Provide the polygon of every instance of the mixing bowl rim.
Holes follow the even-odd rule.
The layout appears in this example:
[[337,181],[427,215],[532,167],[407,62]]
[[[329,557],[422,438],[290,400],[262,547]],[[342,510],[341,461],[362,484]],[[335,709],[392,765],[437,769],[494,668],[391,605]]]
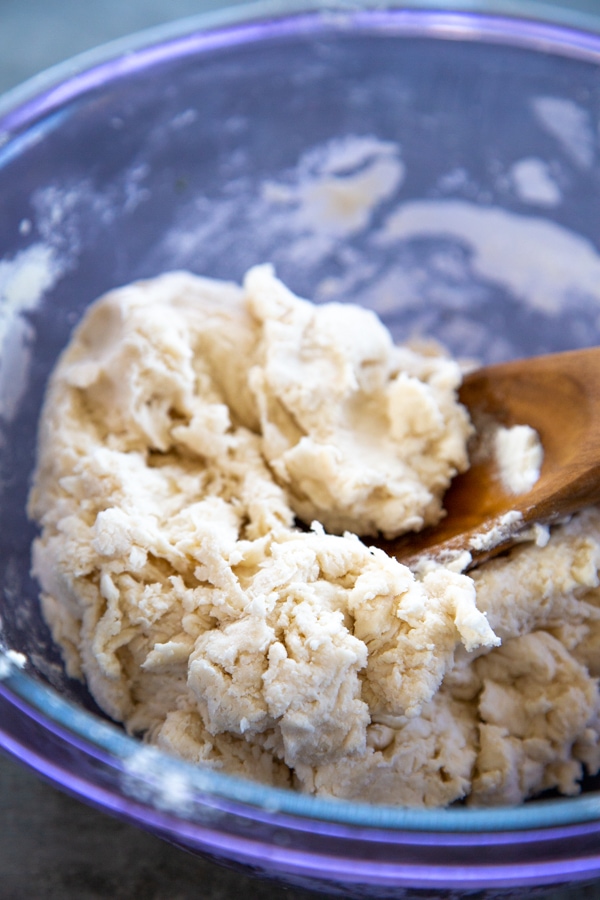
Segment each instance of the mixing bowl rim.
[[[161,45],[166,47],[196,33],[207,43],[217,47],[225,31],[241,30],[276,22],[297,24],[299,19],[305,17],[344,29],[350,22],[370,18],[371,22],[389,27],[389,15],[395,16],[404,35],[416,32],[425,37],[489,41],[522,46],[596,61],[600,60],[600,15],[552,6],[540,0],[492,0],[478,4],[468,0],[350,0],[255,0],[249,4],[228,6],[163,23],[107,42],[53,65],[0,95],[0,149],[10,140],[14,127],[26,127],[35,115],[44,114],[55,103],[64,103],[68,98],[63,92],[54,95],[54,89],[108,64],[121,63],[121,75],[144,63],[144,55]],[[14,114],[25,109],[27,118]],[[41,104],[32,104],[36,98]]]
[[[82,54],[39,75],[0,98],[0,159],[15,130],[21,132],[44,114],[89,89],[89,75],[104,76],[111,66],[118,66],[117,77],[148,65],[167,54],[176,55],[176,48],[194,35],[196,39],[185,52],[196,52],[260,34],[281,34],[286,27],[312,28],[323,23],[345,29],[350,21],[381,28],[394,17],[395,34],[438,39],[486,40],[537,51],[554,52],[600,64],[600,35],[561,24],[491,14],[487,9],[481,12],[402,7],[367,2],[359,9],[342,9],[318,2],[283,3],[278,0],[261,0],[246,7],[234,7],[211,14],[202,14],[145,31]],[[428,809],[414,809],[378,806],[335,799],[326,799],[264,785],[190,764],[155,750],[165,772],[185,772],[194,788],[240,805],[325,822],[335,822],[361,828],[416,832],[495,832],[558,828],[600,820],[600,791],[573,798],[550,799],[515,807]],[[141,751],[142,744],[112,724],[65,700],[51,687],[20,670],[10,655],[0,653],[0,689],[10,701],[10,694],[23,711],[30,709],[38,722],[58,725],[84,742],[93,756],[95,746],[122,763]],[[0,747],[8,743],[0,729]],[[60,91],[61,84],[76,92]]]

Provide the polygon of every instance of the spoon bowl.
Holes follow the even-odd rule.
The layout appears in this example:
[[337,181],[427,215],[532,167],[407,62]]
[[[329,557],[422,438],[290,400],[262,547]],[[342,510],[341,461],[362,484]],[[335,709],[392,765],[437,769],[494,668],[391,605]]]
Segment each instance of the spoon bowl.
[[[459,393],[460,400],[469,410],[476,431],[469,449],[472,466],[455,478],[444,499],[446,515],[437,525],[429,527],[416,535],[406,535],[391,541],[382,541],[379,545],[404,564],[414,564],[425,556],[441,562],[448,561],[467,551],[471,555],[470,568],[503,551],[522,539],[527,529],[536,524],[553,524],[600,500],[600,347],[516,360],[479,369],[466,375]],[[539,478],[528,492],[516,495],[507,490],[502,481],[494,454],[486,450],[490,435],[497,426],[511,427],[517,425],[528,425],[536,431],[542,444],[544,456]]]

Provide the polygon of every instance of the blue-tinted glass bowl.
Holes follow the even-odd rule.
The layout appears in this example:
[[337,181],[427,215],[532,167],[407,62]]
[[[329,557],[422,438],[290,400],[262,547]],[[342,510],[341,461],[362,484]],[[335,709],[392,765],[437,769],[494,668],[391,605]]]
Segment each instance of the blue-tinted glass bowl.
[[[24,512],[35,449],[36,424],[48,372],[82,311],[95,297],[115,285],[179,266],[214,277],[239,279],[251,264],[271,260],[292,288],[305,296],[354,300],[375,306],[399,340],[417,332],[442,338],[454,352],[491,359],[600,343],[600,279],[594,284],[600,201],[597,126],[600,116],[600,38],[591,33],[532,19],[385,7],[277,14],[280,4],[186,22],[136,37],[52,71],[6,97],[0,106],[0,338],[3,342],[0,360],[0,570],[3,646],[26,657],[24,669],[11,653],[0,656],[0,746],[76,796],[193,850],[287,882],[362,897],[402,897],[412,888],[427,888],[428,896],[514,888],[517,896],[540,885],[600,877],[600,794],[591,778],[578,798],[544,798],[516,808],[412,810],[320,799],[262,786],[186,764],[143,746],[104,718],[82,686],[67,679],[38,610],[37,588],[29,576],[29,550],[34,531]],[[356,175],[377,161],[393,159],[393,178],[353,224],[302,216],[302,185],[323,177],[337,152],[336,176]],[[340,167],[342,147],[363,149]],[[511,239],[494,248],[493,234]]]

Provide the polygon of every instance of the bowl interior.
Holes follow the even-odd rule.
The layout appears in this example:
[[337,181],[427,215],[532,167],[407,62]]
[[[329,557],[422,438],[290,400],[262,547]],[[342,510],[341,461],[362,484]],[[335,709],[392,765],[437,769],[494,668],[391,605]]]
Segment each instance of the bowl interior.
[[[46,716],[117,755],[130,753],[129,740],[97,725],[98,710],[83,686],[68,679],[39,612],[37,587],[29,575],[29,553],[34,531],[24,512],[35,455],[36,425],[48,373],[76,321],[93,298],[117,285],[179,267],[212,277],[239,280],[250,265],[268,260],[295,292],[316,300],[356,301],[377,310],[397,340],[435,337],[458,356],[491,361],[600,343],[600,255],[597,251],[600,196],[597,125],[600,118],[600,38],[539,24],[469,15],[387,10],[328,16],[312,14],[261,20],[210,31],[194,30],[98,62],[4,110],[0,128],[0,247],[0,341],[0,570],[2,635],[6,646],[27,656],[27,674],[15,676],[12,687]],[[513,810],[436,812],[436,828],[525,827],[596,815],[591,795]],[[424,828],[435,822],[431,814],[332,804],[251,785],[244,788],[249,802],[354,822]],[[214,789],[240,797],[234,779],[220,777]],[[60,695],[49,709],[49,687]]]

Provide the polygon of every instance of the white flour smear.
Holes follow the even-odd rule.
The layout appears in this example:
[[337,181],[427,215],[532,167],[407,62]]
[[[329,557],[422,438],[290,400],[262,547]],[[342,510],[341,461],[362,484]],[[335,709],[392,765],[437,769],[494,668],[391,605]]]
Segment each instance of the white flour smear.
[[36,243],[9,259],[0,260],[0,417],[8,422],[14,417],[26,386],[30,363],[31,344],[33,337],[33,329],[25,315],[36,308],[46,292],[52,288],[62,274],[61,266],[54,248],[42,243]]
[[534,115],[542,127],[557,140],[560,147],[573,162],[582,169],[589,169],[593,165],[595,156],[595,138],[593,125],[588,112],[569,99],[549,96],[536,97],[532,102]]
[[347,237],[362,230],[369,225],[372,214],[379,203],[393,195],[404,178],[404,167],[395,144],[376,141],[371,137],[355,138],[351,137],[333,142],[306,156],[300,164],[297,181],[290,183],[269,182],[264,186],[263,199],[285,214],[287,219],[285,227],[291,231],[319,233],[340,237]]
[[472,268],[479,277],[501,284],[531,308],[550,315],[560,312],[567,302],[577,299],[592,302],[600,308],[600,255],[590,241],[551,221],[539,217],[519,216],[495,206],[482,206],[459,200],[420,200],[401,205],[392,213],[376,238],[377,243],[388,245],[419,237],[446,236],[464,243],[472,253]]
[[[298,293],[319,303],[331,300],[369,305],[385,318],[397,340],[434,334],[456,353],[491,361],[540,350],[544,328],[559,329],[565,345],[584,345],[596,326],[600,302],[600,255],[591,240],[543,216],[563,204],[562,179],[566,177],[560,160],[527,153],[503,171],[502,183],[485,193],[467,169],[450,168],[431,185],[437,196],[409,200],[410,178],[400,145],[371,135],[349,135],[313,146],[300,155],[296,163],[266,179],[240,177],[214,196],[198,195],[181,206],[162,240],[147,258],[154,269],[189,268],[198,273],[239,280],[246,268],[265,261],[273,263],[277,272]],[[581,167],[593,157],[593,140],[585,114],[570,101],[540,97],[533,112],[544,129],[552,131],[551,115],[560,113],[562,150]],[[495,196],[506,198],[507,192],[534,210],[533,216],[505,210]],[[515,329],[514,315],[521,317]]]

